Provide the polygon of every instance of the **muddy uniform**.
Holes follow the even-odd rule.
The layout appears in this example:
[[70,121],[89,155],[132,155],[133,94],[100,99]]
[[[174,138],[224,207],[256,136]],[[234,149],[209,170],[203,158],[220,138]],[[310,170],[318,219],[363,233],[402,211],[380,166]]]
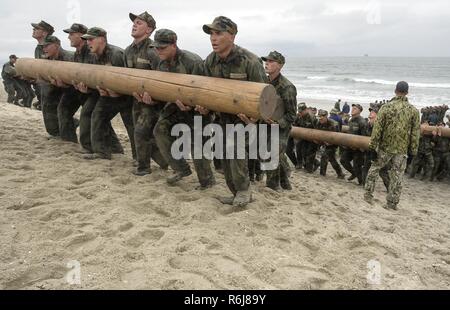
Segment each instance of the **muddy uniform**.
[[[162,154],[174,171],[183,175],[190,175],[192,170],[184,158],[177,160],[172,157],[171,150],[172,145],[176,138],[171,135],[172,127],[177,124],[186,124],[191,128],[192,134],[192,145],[191,149],[194,160],[193,161],[200,185],[204,188],[215,184],[215,179],[211,167],[211,161],[204,158],[200,159],[194,158],[195,151],[194,138],[194,116],[201,117],[201,115],[193,110],[188,112],[180,111],[176,104],[172,103],[168,103],[162,111],[154,131],[156,140]],[[202,59],[197,55],[188,51],[178,49],[174,60],[171,64],[167,61],[162,61],[159,66],[159,71],[188,74],[202,74]],[[208,116],[202,117],[203,121],[203,126],[207,125],[210,121]]]
[[[111,120],[119,113],[127,131],[130,141],[132,150],[135,150],[134,141],[134,129],[132,113],[132,101],[129,96],[109,97],[100,96],[95,104],[91,118],[91,137],[92,151],[96,154],[105,159],[111,159],[111,156],[114,151],[113,145]],[[124,67],[124,62],[123,51],[121,48],[107,44],[102,55],[95,57],[93,63],[97,65]]]
[[[63,90],[63,94],[60,102],[58,106],[59,129],[61,138],[62,140],[71,142],[78,143],[78,140],[76,132],[76,120],[74,120],[74,115],[78,110],[86,101],[89,97],[89,94],[84,94],[78,91],[72,86],[71,86]],[[89,64],[93,62],[89,47],[85,44],[80,51],[75,52],[73,61],[77,63]],[[86,141],[83,141],[82,145],[90,144],[90,135]],[[85,128],[81,129],[80,127],[80,134],[84,134]],[[90,132],[90,124],[87,130]],[[86,134],[82,137],[86,140]]]
[[[133,115],[134,129],[135,149],[133,155],[138,163],[138,171],[145,171],[150,172],[150,162],[152,158],[161,168],[167,168],[167,163],[159,152],[154,138],[153,131],[155,125],[159,117],[163,104],[151,105],[147,105],[143,103],[139,103],[135,98],[130,98],[133,103],[132,109]],[[124,62],[126,67],[147,70],[157,70],[159,63],[159,57],[152,45],[152,40],[148,38],[134,45],[134,43],[127,47],[124,53]]]
[[[358,180],[358,182],[361,186],[364,183],[363,178],[364,152],[357,150],[353,150],[349,148],[343,148],[343,153],[342,153],[340,162],[345,169],[351,173],[351,179],[356,177]],[[367,121],[360,116],[351,119],[349,123],[349,134],[364,136],[368,135],[367,134]]]
[[[281,98],[284,109],[284,114],[277,122],[279,126],[279,159],[280,163],[276,170],[267,171],[267,186],[271,188],[276,188],[280,186],[284,189],[290,190],[291,188],[288,176],[290,169],[287,162],[286,151],[288,140],[290,136],[291,130],[297,114],[297,91],[295,86],[285,77],[281,74],[274,80],[270,82],[275,88],[279,97]],[[270,133],[268,136],[268,145],[270,145],[271,135]],[[268,57],[273,54],[274,58],[278,55],[277,54],[271,53]]]
[[[40,83],[42,110],[44,121],[45,127],[47,131],[50,135],[55,137],[60,136],[59,126],[58,111],[58,106],[64,93],[64,89],[55,86],[49,83]],[[72,52],[69,52],[61,48],[59,54],[57,58],[52,60],[62,61],[66,61],[71,62],[74,56]],[[50,38],[51,36],[47,37]]]
[[[326,176],[327,169],[328,165],[328,162],[330,162],[338,177],[343,178],[344,177],[341,166],[339,164],[336,159],[336,153],[338,146],[334,145],[326,145],[324,152],[322,155],[320,163],[320,173],[322,176]],[[329,118],[325,124],[318,122],[316,124],[316,129],[319,130],[335,132],[339,132],[339,124],[333,120],[330,119]]]
[[[205,61],[205,76],[264,83],[268,82],[260,59],[255,55],[245,49],[235,45],[233,49],[226,59],[222,59],[214,52],[209,55]],[[250,184],[248,166],[248,138],[246,138],[246,148],[247,150],[245,159],[226,159],[222,162],[227,185],[230,190],[235,196],[240,192],[248,192]],[[235,115],[223,113],[218,113],[218,123],[222,126],[223,132],[226,132],[226,124],[239,124],[246,125]]]

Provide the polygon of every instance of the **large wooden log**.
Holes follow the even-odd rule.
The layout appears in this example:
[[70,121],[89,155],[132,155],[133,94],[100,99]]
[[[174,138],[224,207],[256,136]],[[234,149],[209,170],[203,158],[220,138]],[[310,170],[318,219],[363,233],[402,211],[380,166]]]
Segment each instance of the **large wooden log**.
[[84,83],[91,88],[101,87],[125,95],[131,95],[135,92],[139,93],[148,92],[155,100],[167,102],[174,102],[178,99],[190,106],[200,105],[212,111],[234,114],[242,113],[257,119],[266,118],[278,119],[276,111],[278,102],[275,88],[271,85],[267,84],[182,74],[106,66],[92,65],[67,62],[21,58],[16,61],[16,69],[18,74],[26,77],[48,81],[52,78],[61,80],[67,84],[72,84],[72,81]]
[[368,150],[370,142],[370,137],[365,136],[361,136],[329,131],[318,130],[306,128],[294,127],[291,132],[291,136],[296,139],[300,139],[305,140],[312,142],[327,143],[332,145],[336,145],[348,147],[353,149],[364,150]]
[[[421,128],[421,134],[424,135],[432,135],[434,131],[441,131],[441,135],[444,137],[450,138],[450,128],[440,127],[430,126],[426,125],[422,125]],[[345,133],[349,133],[350,129],[349,130],[349,126],[342,126],[342,132]]]

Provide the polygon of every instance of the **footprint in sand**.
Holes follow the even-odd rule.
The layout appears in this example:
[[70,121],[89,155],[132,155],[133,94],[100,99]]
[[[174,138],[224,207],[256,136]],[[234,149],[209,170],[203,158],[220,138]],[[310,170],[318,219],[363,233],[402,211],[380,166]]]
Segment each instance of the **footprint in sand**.
[[126,241],[126,244],[135,248],[137,248],[143,245],[144,243],[149,242],[156,242],[163,238],[165,234],[165,232],[161,230],[155,229],[153,230],[145,230],[136,234],[136,235]]
[[53,279],[58,280],[64,278],[68,271],[64,266],[55,265],[51,266],[39,265],[41,266],[33,266],[26,270],[20,273],[20,275],[15,278],[4,283],[4,289],[9,290],[17,290],[22,289],[29,288],[33,285],[40,282]]
[[45,203],[44,202],[34,201],[23,201],[18,203],[17,203],[7,208],[9,210],[22,211],[27,210],[40,206],[45,205]]
[[85,232],[87,233],[83,233],[71,238],[71,240],[66,243],[66,247],[72,249],[81,247],[87,243],[88,243],[96,239],[97,237],[94,233],[90,232]]

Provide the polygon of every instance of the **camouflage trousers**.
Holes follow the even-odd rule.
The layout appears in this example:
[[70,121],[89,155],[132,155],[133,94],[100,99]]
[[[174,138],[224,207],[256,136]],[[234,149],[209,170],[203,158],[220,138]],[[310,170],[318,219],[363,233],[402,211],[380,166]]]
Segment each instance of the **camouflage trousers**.
[[[80,144],[86,151],[93,152],[93,149],[91,141],[91,132],[92,114],[94,110],[99,99],[99,95],[96,91],[84,97],[86,99],[83,104],[81,110],[79,127],[80,131]],[[110,122],[107,124],[112,146],[112,154],[123,153],[124,151],[116,134]]]
[[93,152],[99,154],[106,159],[111,159],[113,152],[113,144],[111,128],[111,122],[115,117],[116,115],[120,113],[123,123],[127,131],[129,138],[134,158],[135,145],[134,144],[134,129],[132,113],[132,106],[131,97],[126,96],[122,96],[117,98],[105,97],[100,97],[92,113],[91,124],[91,140]]
[[136,159],[138,163],[138,170],[150,170],[151,166],[151,159],[153,159],[161,168],[166,169],[169,165],[161,153],[158,147],[153,133],[162,109],[162,104],[152,106],[142,103],[138,103],[135,99],[133,102],[133,109],[134,135],[136,154]]
[[372,197],[375,189],[376,182],[380,173],[383,168],[388,167],[387,171],[389,178],[389,185],[387,199],[388,205],[393,207],[397,206],[400,200],[401,195],[404,172],[406,167],[407,161],[407,155],[398,155],[388,154],[382,151],[379,151],[377,160],[373,164],[368,173],[368,174],[365,186],[366,193]]
[[437,177],[439,180],[443,178],[444,174],[450,169],[450,152],[445,152],[447,153],[441,152],[437,152],[434,156],[434,167],[432,177],[432,181],[433,180]]
[[296,146],[295,139],[291,137],[289,137],[286,148],[286,154],[287,156],[296,167],[298,165],[298,161],[296,151]]
[[[175,172],[190,172],[191,170],[185,158],[177,159],[173,158],[171,151],[173,143],[176,141],[177,137],[172,136],[171,133],[173,126],[177,124],[185,124],[190,127],[192,133],[193,134],[195,112],[186,112],[180,111],[176,105],[172,104],[168,104],[163,110],[155,127],[153,132],[158,148],[165,160]],[[216,182],[211,166],[211,161],[205,158],[199,159],[194,158],[195,149],[194,138],[192,135],[191,144],[191,150],[194,166],[200,185],[205,187]],[[203,149],[203,142],[201,146]],[[202,149],[198,151],[203,151]]]
[[335,146],[327,146],[324,152],[321,157],[320,166],[320,174],[324,176],[326,176],[327,169],[328,165],[328,163],[330,163],[338,176],[342,176],[343,174],[342,169],[337,160],[336,159],[336,155],[337,147]]
[[347,171],[351,173],[351,175],[357,177],[359,184],[363,184],[364,183],[363,176],[364,154],[363,152],[346,148],[342,153],[340,161],[342,165]]
[[[266,171],[267,175],[267,186],[272,188],[277,187],[284,184],[289,184],[289,180],[288,177],[290,168],[288,164],[286,154],[286,150],[291,128],[283,130],[280,127],[279,136],[279,145],[278,147],[279,163],[278,167],[274,170],[270,170]],[[271,144],[270,141],[272,139],[271,134],[268,134],[268,143],[269,149]]]
[[414,178],[419,171],[422,166],[423,170],[423,178],[429,178],[433,175],[432,174],[434,166],[434,160],[432,150],[424,152],[420,152],[415,156],[411,165],[411,169],[410,176],[412,178]]
[[3,81],[5,92],[6,92],[8,96],[7,101],[9,103],[13,103],[15,98],[16,92],[14,86],[14,82],[9,80],[5,80]]
[[31,83],[25,80],[17,79],[18,95],[22,100],[23,98],[23,103],[24,107],[32,108],[31,107],[32,103],[35,96],[35,94],[31,86]]
[[64,90],[64,91],[57,109],[58,116],[59,122],[59,130],[61,139],[69,142],[78,143],[78,140],[76,132],[76,121],[74,118],[75,114],[81,106],[83,102],[87,99],[87,96],[79,92],[72,87],[69,88]]
[[[248,151],[249,143],[249,139],[246,135],[244,145],[240,145],[245,149],[244,158],[238,160],[238,154],[236,142],[237,135],[234,135],[234,137],[226,137],[225,145],[225,149],[231,145],[235,145],[234,150],[229,151],[229,153],[234,152],[234,159],[229,159],[225,157],[222,161],[222,166],[224,173],[226,183],[230,191],[236,196],[238,192],[244,192],[249,190],[250,186],[249,169],[248,165],[249,161],[249,155]],[[226,123],[220,123],[221,126],[224,133],[226,132]],[[235,141],[230,141],[232,139]]]
[[62,94],[62,89],[53,86],[49,84],[40,84],[41,94],[42,110],[44,122],[45,127],[48,134],[55,137],[60,135],[59,128],[59,123],[57,110]]
[[[364,164],[363,171],[363,177],[364,185],[367,181],[368,173],[373,164],[377,159],[378,157],[376,152],[372,151],[367,151],[369,152],[365,152]],[[381,169],[379,174],[382,179],[386,189],[387,191],[389,188],[389,173],[388,175],[389,166],[385,166],[385,167]]]

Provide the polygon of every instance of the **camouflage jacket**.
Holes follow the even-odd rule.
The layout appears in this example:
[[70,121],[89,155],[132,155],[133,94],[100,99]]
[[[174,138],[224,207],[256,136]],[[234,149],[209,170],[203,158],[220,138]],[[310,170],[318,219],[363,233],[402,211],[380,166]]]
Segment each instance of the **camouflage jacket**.
[[295,126],[305,128],[316,128],[318,120],[309,113],[304,114],[306,115],[300,116],[298,117],[294,123]]
[[365,136],[367,135],[368,125],[367,121],[363,118],[363,117],[360,116],[356,117],[352,117],[348,124],[349,128],[349,134]]
[[420,137],[419,142],[418,152],[421,153],[430,153],[432,152],[435,145],[434,141],[433,143],[433,137],[431,136],[425,135]]
[[74,53],[70,51],[65,50],[61,48],[60,49],[59,54],[57,58],[53,59],[48,59],[50,60],[65,61],[69,62],[73,62],[74,58]]
[[44,59],[46,58],[45,54],[43,50],[43,46],[39,45],[37,45],[35,49],[35,51],[34,55],[35,59]]
[[[320,123],[320,121],[317,121],[315,124],[315,129],[319,130],[335,132],[339,132],[339,123],[333,120],[330,119],[329,118],[325,124]],[[328,149],[337,148],[337,146],[335,145],[327,145],[326,148]]]
[[315,125],[315,129],[320,130],[326,131],[339,132],[339,125],[336,121],[329,119],[328,118],[327,123],[323,124],[321,124],[318,120]]
[[381,150],[386,153],[390,154],[407,155],[417,155],[420,135],[420,115],[418,110],[408,102],[408,98],[399,96],[394,98],[387,104],[382,107],[379,112],[373,130],[371,142],[369,147],[373,150]]
[[440,136],[436,136],[434,137],[433,138],[433,142],[435,143],[434,152],[437,153],[442,153],[444,154],[450,152],[450,138]]
[[275,88],[278,94],[283,101],[284,109],[284,114],[282,118],[277,121],[281,129],[286,130],[290,130],[297,116],[297,92],[296,87],[286,78],[281,74],[274,80],[270,82]]
[[[204,62],[203,74],[206,76],[213,77],[263,83],[269,83],[261,60],[258,56],[243,48],[236,45],[226,59],[221,59],[214,51],[209,55]],[[224,113],[220,113],[220,122],[224,124],[243,123],[237,116]]]
[[124,67],[124,56],[123,58],[124,53],[123,49],[113,45],[107,44],[104,51],[102,55],[98,56],[99,55],[94,55],[93,58],[93,64],[119,67]]
[[87,44],[85,44],[80,51],[75,51],[74,56],[74,62],[80,63],[89,64],[93,63],[93,57],[94,57],[90,52],[90,50]]
[[155,49],[156,48],[151,47],[152,41],[149,37],[137,44],[133,43],[125,49],[124,56],[124,61],[125,67],[130,68],[142,69],[149,70],[157,70],[159,63],[159,57]]
[[13,64],[10,63],[12,62],[8,62],[3,65],[1,76],[4,81],[8,81],[14,78],[16,74],[16,70]]
[[[203,71],[202,63],[203,61],[201,57],[194,53],[184,50],[177,49],[176,56],[172,62],[166,61],[161,61],[158,66],[158,71],[175,73],[188,74],[202,75]],[[178,111],[178,107],[174,104],[168,103],[162,112],[161,117],[166,117]],[[192,111],[192,115],[199,114]]]

